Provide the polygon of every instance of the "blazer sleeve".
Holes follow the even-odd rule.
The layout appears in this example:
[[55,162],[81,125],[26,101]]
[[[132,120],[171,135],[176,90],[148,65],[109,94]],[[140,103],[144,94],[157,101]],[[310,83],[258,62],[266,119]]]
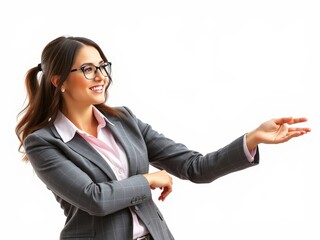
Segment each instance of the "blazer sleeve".
[[[96,182],[89,176],[88,172],[98,171],[94,167],[85,169],[75,164],[74,158],[65,153],[68,150],[65,144],[59,139],[53,137],[50,131],[40,130],[29,135],[24,142],[24,147],[31,163],[37,175],[51,191],[65,201],[92,215],[99,216],[104,216],[151,199],[152,198],[150,188],[146,179],[141,175],[132,176],[127,179],[118,181],[109,179],[102,182]],[[81,155],[73,155],[78,157],[77,162],[81,161]],[[88,161],[86,158],[82,161]]]
[[143,122],[139,119],[127,108],[126,108],[129,113],[135,120],[140,130],[146,144],[150,163],[155,167],[160,169],[164,169],[179,178],[189,180],[196,183],[208,183],[224,175],[234,172],[257,165],[259,162],[259,150],[258,148],[253,162],[249,162],[245,154],[243,147],[243,135],[233,141],[224,147],[205,155],[193,150],[188,149],[184,144],[177,143],[154,130],[150,125]]

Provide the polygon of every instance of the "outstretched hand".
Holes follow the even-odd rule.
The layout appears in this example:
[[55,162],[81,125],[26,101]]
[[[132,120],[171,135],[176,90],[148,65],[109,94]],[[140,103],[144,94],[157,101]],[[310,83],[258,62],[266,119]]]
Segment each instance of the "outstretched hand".
[[295,137],[301,136],[311,131],[311,128],[301,127],[291,127],[291,125],[308,121],[307,118],[301,118],[285,117],[283,118],[275,118],[270,120],[263,123],[257,128],[253,131],[247,134],[247,145],[249,150],[255,148],[259,143],[272,144],[277,144],[286,142]]

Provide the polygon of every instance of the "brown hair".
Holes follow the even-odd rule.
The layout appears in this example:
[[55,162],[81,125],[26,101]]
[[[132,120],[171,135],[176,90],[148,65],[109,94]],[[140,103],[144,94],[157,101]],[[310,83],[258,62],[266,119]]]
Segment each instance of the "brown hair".
[[[58,110],[61,108],[62,100],[60,88],[68,76],[74,61],[75,57],[80,49],[85,45],[96,48],[105,62],[108,61],[100,47],[92,40],[82,37],[67,37],[61,36],[48,43],[42,52],[41,63],[36,67],[30,69],[27,73],[25,79],[25,84],[27,92],[27,102],[25,107],[19,112],[18,117],[23,114],[22,118],[19,120],[15,130],[17,136],[20,142],[19,151],[22,152],[23,143],[26,137],[31,133],[39,129],[47,126],[53,123],[57,115]],[[97,105],[95,105],[99,110],[119,117],[119,112],[114,108],[109,107],[104,103]],[[51,82],[51,79],[54,75],[59,76],[59,81],[56,88]],[[23,160],[28,161],[27,157],[24,153]],[[107,98],[107,87],[105,92],[106,100]],[[41,75],[38,73],[42,71]],[[110,82],[112,80],[110,76]]]

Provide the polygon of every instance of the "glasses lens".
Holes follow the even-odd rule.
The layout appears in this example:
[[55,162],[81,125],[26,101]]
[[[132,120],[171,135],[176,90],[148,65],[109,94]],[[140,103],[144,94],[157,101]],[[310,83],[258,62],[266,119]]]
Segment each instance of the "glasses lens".
[[106,77],[110,76],[111,74],[111,64],[109,63],[103,63],[100,67],[101,73]]
[[[84,74],[87,79],[92,80],[96,77],[97,67],[96,68],[93,64],[89,64],[87,65],[82,67],[81,70],[82,70]],[[99,66],[98,68],[103,76],[107,77],[111,76],[111,64],[109,61],[108,63],[104,63]]]
[[82,68],[84,74],[87,79],[94,79],[95,77],[95,70],[96,70],[95,66],[91,65],[87,65]]

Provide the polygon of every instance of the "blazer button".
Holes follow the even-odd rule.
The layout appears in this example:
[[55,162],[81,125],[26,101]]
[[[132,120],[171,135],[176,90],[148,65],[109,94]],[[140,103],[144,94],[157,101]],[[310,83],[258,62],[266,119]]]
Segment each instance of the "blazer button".
[[135,210],[138,211],[139,211],[139,207],[137,206],[135,206]]

